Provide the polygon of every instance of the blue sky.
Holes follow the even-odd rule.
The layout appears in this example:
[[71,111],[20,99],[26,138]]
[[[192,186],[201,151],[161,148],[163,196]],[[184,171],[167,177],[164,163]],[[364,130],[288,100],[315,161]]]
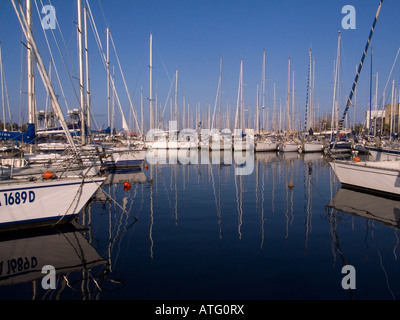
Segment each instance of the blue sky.
[[[105,27],[109,27],[136,111],[140,117],[140,92],[143,87],[146,126],[148,121],[149,73],[149,35],[153,34],[153,99],[157,94],[158,104],[163,109],[166,104],[165,118],[169,117],[170,103],[167,99],[174,73],[178,69],[178,106],[182,111],[183,100],[189,105],[192,113],[198,105],[202,113],[208,110],[208,103],[213,112],[218,86],[221,55],[223,59],[222,74],[222,113],[229,107],[233,116],[236,106],[241,58],[243,59],[244,73],[243,77],[245,108],[249,110],[249,115],[254,118],[257,94],[257,83],[261,85],[263,50],[266,50],[266,106],[272,109],[274,82],[276,86],[277,106],[286,107],[288,62],[289,56],[295,80],[295,101],[296,117],[303,122],[306,98],[308,62],[308,49],[312,47],[312,53],[315,60],[315,106],[320,106],[315,112],[321,115],[331,113],[333,89],[333,64],[336,57],[338,31],[341,31],[342,40],[340,84],[340,117],[343,112],[348,95],[379,4],[379,0],[206,0],[89,0],[90,5],[104,50],[106,46]],[[26,95],[19,90],[26,91],[25,64],[21,65],[21,55],[24,51],[21,29],[10,0],[0,0],[0,36],[7,87],[14,121],[20,122],[20,115],[27,119]],[[375,76],[378,71],[378,99],[380,99],[386,82],[390,82],[386,91],[386,98],[391,98],[391,81],[388,77],[400,43],[400,18],[400,0],[384,0],[372,42],[373,50],[373,83],[375,92]],[[78,108],[79,102],[66,73],[66,67],[73,76],[73,84],[78,92],[78,59],[76,33],[76,0],[50,0],[55,9],[58,25],[55,31],[67,66],[63,65],[53,40],[50,41],[69,107]],[[90,69],[93,114],[99,127],[104,127],[107,123],[106,74],[91,29],[89,35]],[[370,52],[368,52],[357,88],[357,109],[355,113],[357,122],[362,121],[369,104]],[[126,117],[129,122],[129,102],[120,74],[115,54],[111,49],[111,64],[115,69],[115,80],[119,97]],[[39,16],[34,3],[34,32],[44,62],[51,60],[40,22],[44,15]],[[356,10],[356,29],[343,29],[341,23],[344,16],[341,8],[346,5],[353,5]],[[40,79],[37,74],[37,106],[43,110],[46,97]],[[396,64],[392,75],[398,89],[400,70]],[[48,4],[49,0],[35,0],[39,9]],[[119,112],[116,108],[116,126],[120,127]],[[60,39],[60,30],[65,40],[66,48]],[[59,84],[54,84],[56,91],[60,94]],[[351,122],[354,114],[352,108],[349,113]],[[174,86],[170,97],[174,102]],[[66,112],[64,103],[60,97],[60,103]]]

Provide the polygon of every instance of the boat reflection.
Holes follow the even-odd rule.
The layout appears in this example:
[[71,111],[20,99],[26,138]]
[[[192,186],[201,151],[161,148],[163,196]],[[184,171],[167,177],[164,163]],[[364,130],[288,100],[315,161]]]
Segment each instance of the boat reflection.
[[398,229],[400,229],[400,201],[393,200],[391,199],[369,194],[348,189],[342,187],[336,194],[327,207],[333,208],[333,209],[368,219],[372,219],[388,226]]
[[[88,298],[91,293],[100,292],[98,275],[103,276],[108,267],[108,261],[102,258],[98,253],[89,243],[84,235],[85,228],[75,222],[58,228],[43,228],[29,229],[15,233],[2,233],[0,239],[0,286],[10,286],[24,284],[32,284],[32,299],[42,299],[47,296],[47,299],[57,299],[65,295],[69,296],[78,294]],[[42,280],[48,273],[42,271],[43,266],[51,266],[55,268],[57,288],[54,290],[43,287]],[[66,287],[72,289],[67,292]]]

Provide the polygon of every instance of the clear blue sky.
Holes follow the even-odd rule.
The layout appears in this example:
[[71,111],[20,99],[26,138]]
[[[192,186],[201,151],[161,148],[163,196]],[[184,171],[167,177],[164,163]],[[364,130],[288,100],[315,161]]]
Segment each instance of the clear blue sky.
[[[223,59],[222,84],[222,111],[229,105],[232,116],[236,107],[241,58],[244,64],[245,106],[253,117],[255,112],[257,83],[261,84],[263,50],[266,50],[266,106],[273,106],[273,85],[276,84],[277,106],[286,107],[288,62],[290,56],[295,79],[295,105],[297,117],[303,121],[306,98],[308,61],[308,49],[312,47],[312,53],[315,60],[315,105],[319,107],[318,114],[331,113],[333,89],[333,62],[336,57],[338,29],[342,36],[340,87],[340,117],[343,112],[348,95],[379,4],[379,0],[166,0],[89,0],[104,50],[106,46],[106,26],[110,29],[136,111],[140,117],[140,88],[143,87],[146,122],[148,118],[149,76],[149,35],[153,34],[153,99],[157,92],[158,104],[164,108],[175,70],[178,70],[178,104],[181,111],[184,97],[193,112],[198,103],[202,111],[206,111],[208,102],[213,110],[218,87],[221,55]],[[27,116],[26,95],[20,95],[20,89],[26,92],[25,59],[21,67],[21,54],[26,50],[20,43],[25,40],[10,0],[0,0],[0,36],[7,87],[15,122],[20,122],[20,112],[26,122]],[[50,41],[69,107],[78,109],[79,101],[66,74],[66,68],[72,73],[76,92],[78,92],[78,59],[76,33],[76,0],[35,0],[39,9],[50,2],[55,7],[58,24],[55,32],[67,66],[63,65],[53,39]],[[384,0],[372,42],[373,54],[374,93],[375,89],[375,73],[379,74],[378,98],[380,99],[400,43],[400,0]],[[90,27],[89,34],[90,70],[93,114],[100,128],[107,124],[106,74]],[[357,89],[357,121],[362,121],[369,104],[370,52],[368,52]],[[115,76],[118,93],[125,114],[129,122],[129,103],[113,50],[111,50],[111,65],[115,67]],[[44,15],[39,16],[34,1],[34,32],[44,61],[51,61],[40,22]],[[344,5],[353,5],[356,10],[356,29],[343,29],[341,23],[344,16],[341,11]],[[39,110],[44,108],[46,98],[40,78],[37,72],[37,103]],[[400,69],[396,63],[393,75],[397,89],[399,85]],[[386,94],[390,104],[391,92],[391,78]],[[120,127],[119,112],[116,108],[116,126]],[[169,116],[170,105],[168,100],[165,117]],[[60,39],[60,30],[65,40],[66,48]],[[66,111],[64,101],[60,96],[60,104]],[[59,86],[55,82],[54,87],[61,96]],[[174,102],[174,86],[170,95]],[[47,29],[46,33],[51,39],[51,33]],[[350,114],[351,120],[354,112],[352,108]]]

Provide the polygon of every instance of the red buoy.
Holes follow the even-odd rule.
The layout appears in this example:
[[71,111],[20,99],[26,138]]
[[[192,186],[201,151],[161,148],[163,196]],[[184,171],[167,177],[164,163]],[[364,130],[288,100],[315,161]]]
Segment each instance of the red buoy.
[[131,186],[132,185],[128,182],[124,182],[123,186],[124,184],[124,191],[126,191],[130,190]]

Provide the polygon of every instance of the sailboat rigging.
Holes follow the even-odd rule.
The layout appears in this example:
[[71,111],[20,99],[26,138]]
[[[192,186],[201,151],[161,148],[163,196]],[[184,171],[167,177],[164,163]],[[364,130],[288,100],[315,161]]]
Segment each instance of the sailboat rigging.
[[380,2],[373,22],[365,48],[357,71],[356,70],[356,75],[353,83],[351,91],[349,95],[345,109],[342,117],[340,121],[339,121],[337,133],[339,133],[342,128],[345,119],[349,108],[353,103],[352,102],[353,95],[355,91],[357,84],[362,68],[364,62],[372,37],[378,18],[380,11],[382,6],[383,0],[380,0]]

